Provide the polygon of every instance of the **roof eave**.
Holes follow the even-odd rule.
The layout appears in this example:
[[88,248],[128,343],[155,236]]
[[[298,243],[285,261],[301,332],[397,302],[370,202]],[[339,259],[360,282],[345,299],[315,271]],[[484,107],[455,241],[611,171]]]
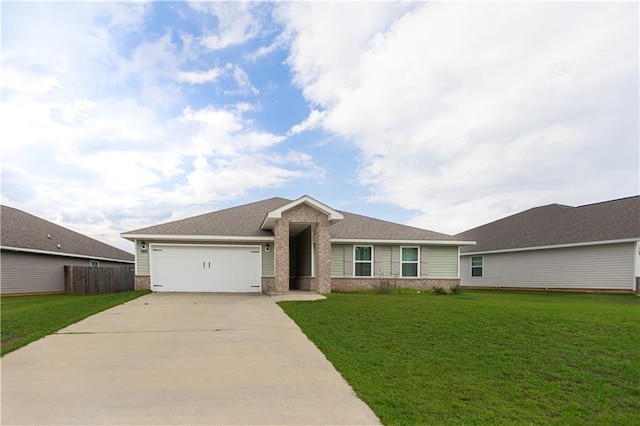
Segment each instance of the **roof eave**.
[[467,252],[461,253],[461,256],[473,255],[506,253],[515,252],[532,251],[549,249],[553,249],[577,247],[599,245],[603,245],[625,243],[640,242],[640,237],[632,238],[613,240],[604,240],[584,242],[560,244],[539,246],[522,247],[505,249],[483,250],[472,252]]
[[[43,254],[57,256],[80,258],[98,260],[117,262],[126,263],[130,263],[132,264],[136,262],[133,260],[106,257],[102,256],[96,256],[79,254],[66,252],[57,252],[45,250],[34,249],[18,247],[8,246],[0,246],[1,250],[39,254]],[[135,256],[132,253],[131,256]]]
[[463,246],[477,245],[475,241],[445,240],[435,240],[413,239],[369,239],[347,238],[332,238],[330,242],[338,244],[409,244],[430,245]]
[[166,234],[139,234],[123,233],[121,237],[134,242],[137,240],[161,240],[182,241],[186,240],[195,241],[231,241],[254,242],[270,242],[274,241],[274,236],[236,236],[214,235],[194,235],[172,234],[164,235]]

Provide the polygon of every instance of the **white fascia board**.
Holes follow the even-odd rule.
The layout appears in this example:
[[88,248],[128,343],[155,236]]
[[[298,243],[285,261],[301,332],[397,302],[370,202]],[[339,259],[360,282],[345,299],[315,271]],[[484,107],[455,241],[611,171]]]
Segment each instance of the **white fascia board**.
[[23,248],[18,247],[0,246],[0,249],[10,251],[19,252],[23,252],[39,254],[43,254],[57,256],[79,258],[95,260],[111,261],[115,262],[135,264],[135,260],[128,260],[111,258],[103,257],[92,256],[77,254],[62,252],[55,252],[43,250]]
[[611,240],[574,243],[540,246],[527,247],[508,249],[504,249],[484,251],[470,252],[461,253],[461,256],[502,253],[517,252],[541,250],[562,248],[566,248],[588,246],[612,244],[638,242],[640,238],[631,238],[629,239]]
[[257,248],[262,249],[261,245],[257,244],[252,245],[240,244],[222,244],[213,242],[210,244],[200,244],[196,245],[188,243],[179,243],[181,242],[173,243],[169,243],[163,242],[161,243],[150,243],[150,247],[156,247],[154,248],[163,247],[195,247],[193,246],[200,247],[223,247],[246,248]]
[[432,240],[402,240],[380,239],[341,239],[331,239],[331,243],[340,244],[395,244],[418,245],[438,245],[447,246],[476,245],[475,241]]
[[256,237],[258,236],[221,236],[213,235],[215,236],[207,235],[174,235],[152,234],[121,234],[122,237],[131,241],[142,240],[152,241],[153,240],[174,240],[205,241],[218,241],[241,242],[274,242],[274,236]]
[[283,212],[302,204],[306,203],[312,207],[325,213],[329,217],[329,221],[332,223],[343,219],[344,217],[341,213],[318,201],[309,196],[306,195],[283,206],[268,213],[267,214],[261,225],[261,229],[271,230],[275,225],[275,221],[281,218]]

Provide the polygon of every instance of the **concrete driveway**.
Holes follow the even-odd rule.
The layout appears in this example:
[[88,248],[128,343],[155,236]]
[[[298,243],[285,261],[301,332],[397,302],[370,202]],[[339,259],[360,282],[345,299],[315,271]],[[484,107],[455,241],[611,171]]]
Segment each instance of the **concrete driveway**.
[[18,424],[114,424],[123,425],[146,424],[260,424],[324,424],[380,424],[373,412],[363,403],[317,348],[268,296],[224,294],[156,294],[144,296],[81,321],[2,358],[1,420],[3,425]]

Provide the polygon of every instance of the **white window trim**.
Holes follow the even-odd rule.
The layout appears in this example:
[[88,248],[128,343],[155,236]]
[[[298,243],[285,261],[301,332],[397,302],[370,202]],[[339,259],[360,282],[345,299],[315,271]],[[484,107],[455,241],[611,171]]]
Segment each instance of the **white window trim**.
[[[420,250],[420,246],[401,246],[400,249],[400,276],[403,278],[419,278],[420,276],[420,255],[421,257]],[[418,256],[417,257],[417,261],[405,261],[401,259],[403,259],[402,252],[404,248],[408,248],[417,249]],[[402,267],[404,263],[409,264],[417,263],[417,275],[415,276],[404,276],[403,273],[403,269]]]
[[[353,278],[369,278],[374,277],[374,245],[353,245]],[[367,247],[371,249],[371,261],[356,261],[356,247]],[[356,276],[356,263],[371,263],[371,275],[367,276]]]
[[[483,278],[484,276],[484,256],[480,255],[481,256],[475,255],[477,256],[470,256],[470,276],[472,279],[475,278]],[[478,257],[482,259],[481,274],[480,276],[474,276],[473,273],[473,267],[474,269],[473,263],[473,259],[474,257]]]

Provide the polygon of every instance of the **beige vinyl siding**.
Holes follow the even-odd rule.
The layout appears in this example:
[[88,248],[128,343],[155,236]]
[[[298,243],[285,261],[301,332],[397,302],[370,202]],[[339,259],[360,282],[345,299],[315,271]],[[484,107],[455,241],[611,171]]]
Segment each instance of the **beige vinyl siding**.
[[569,288],[573,289],[634,290],[634,272],[635,243],[621,243],[600,245],[489,254],[484,254],[483,277],[471,277],[470,264],[471,256],[467,255],[461,257],[461,285],[466,286],[499,287]]
[[422,278],[428,277],[428,273],[429,247],[425,246],[421,246],[420,249],[420,267],[419,271]]
[[352,277],[354,268],[353,263],[353,245],[343,245],[344,251],[344,277]]
[[392,246],[391,249],[391,275],[396,277],[400,276],[400,255],[401,257],[400,250],[400,246]]
[[458,246],[429,246],[425,258],[426,258],[426,277],[435,278],[458,278]]
[[275,250],[273,244],[269,244],[270,248],[268,252],[264,250],[265,245],[262,245],[262,276],[267,277],[271,277],[275,276],[274,261],[274,256]]
[[149,241],[146,242],[147,246],[147,252],[142,254],[141,247],[141,241],[136,239],[136,275],[150,275],[149,248]]
[[375,264],[374,272],[375,276],[382,276],[384,277],[392,275],[392,246],[383,245],[381,246],[379,245],[374,247],[374,266]]
[[345,265],[344,261],[344,257],[345,250],[344,245],[335,245],[335,244],[331,246],[331,277],[344,277]]

